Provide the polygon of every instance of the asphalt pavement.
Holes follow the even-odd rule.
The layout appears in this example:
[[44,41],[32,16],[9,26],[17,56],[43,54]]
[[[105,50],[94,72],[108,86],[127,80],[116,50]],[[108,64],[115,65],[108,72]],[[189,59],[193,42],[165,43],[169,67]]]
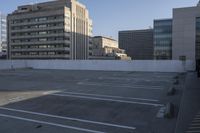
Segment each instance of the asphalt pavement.
[[[116,72],[94,71],[75,71],[53,70],[40,70],[23,69],[19,70],[8,70],[0,71],[0,132],[5,133],[73,133],[173,133],[175,129],[176,125],[179,107],[185,83],[185,75],[177,73],[165,73],[131,72]],[[158,117],[158,114],[169,101],[175,105],[175,117],[170,119]],[[170,87],[175,87],[177,91],[174,96],[168,96],[167,93]],[[175,85],[174,82],[178,75],[179,84]]]

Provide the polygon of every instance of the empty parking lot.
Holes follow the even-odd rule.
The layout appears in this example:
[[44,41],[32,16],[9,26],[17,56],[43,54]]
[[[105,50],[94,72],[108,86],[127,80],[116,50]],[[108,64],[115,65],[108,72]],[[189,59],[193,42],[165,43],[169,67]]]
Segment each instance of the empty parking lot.
[[[0,77],[0,132],[5,133],[53,133],[57,132],[58,133],[171,133],[174,131],[176,124],[176,118],[184,86],[184,75],[176,73],[156,73],[134,72],[115,72],[93,71],[75,71],[53,70],[40,70],[23,69],[19,70],[0,70]],[[168,102],[172,102],[175,106],[175,118],[169,119],[163,118],[159,116],[159,112]],[[173,86],[178,90],[174,96],[167,96],[168,89]],[[179,76],[179,84],[174,86],[174,80],[176,76]]]

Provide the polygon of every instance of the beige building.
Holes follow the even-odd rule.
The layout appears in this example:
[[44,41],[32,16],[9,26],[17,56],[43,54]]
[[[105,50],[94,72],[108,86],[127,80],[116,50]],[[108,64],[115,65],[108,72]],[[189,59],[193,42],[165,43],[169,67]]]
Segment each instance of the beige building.
[[7,30],[6,25],[6,15],[5,15],[0,12],[0,52],[1,52],[5,53],[7,48],[7,42],[6,44],[7,37],[6,39],[7,35],[7,31],[6,28]]
[[76,0],[58,0],[48,2],[40,3],[32,5],[19,6],[13,13],[8,15],[8,44],[9,58],[12,59],[64,59],[81,60],[88,59],[90,54],[92,56],[91,45],[92,41],[90,36],[92,36],[92,21],[89,17],[89,14],[87,8]]
[[199,5],[193,7],[177,8],[173,10],[173,24],[172,39],[172,59],[177,60],[181,59],[182,60],[191,60],[196,61],[194,60],[200,59],[200,4],[197,4]]
[[118,48],[118,42],[115,40],[111,38],[100,36],[95,36],[94,38],[93,36],[93,41],[94,45],[93,46],[97,48],[102,48],[107,47]]
[[115,40],[111,38],[100,36],[96,36],[94,37],[93,37],[92,58],[93,59],[116,59],[131,60],[131,58],[127,56],[127,53],[126,55],[125,50],[119,48],[118,46],[118,42]]

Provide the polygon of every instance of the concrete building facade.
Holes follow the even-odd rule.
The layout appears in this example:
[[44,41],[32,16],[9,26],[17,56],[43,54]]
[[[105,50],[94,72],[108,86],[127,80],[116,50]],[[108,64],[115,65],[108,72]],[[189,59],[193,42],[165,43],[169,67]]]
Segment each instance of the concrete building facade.
[[154,59],[161,60],[171,60],[172,58],[172,19],[160,19],[158,20],[154,20]]
[[119,34],[119,48],[127,50],[126,51],[127,55],[131,57],[134,60],[152,60],[153,58],[153,53],[154,49],[153,42],[153,29],[146,29],[144,30],[140,30],[124,31],[120,31]]
[[196,60],[200,60],[200,17],[199,17],[197,18],[196,19]]
[[88,59],[91,54],[91,48],[92,25],[92,21],[89,17],[88,11],[84,5],[80,3],[76,0],[57,0],[53,1],[47,2],[30,5],[19,6],[18,9],[11,14],[8,15],[8,43],[9,59],[62,59],[83,60]]
[[198,57],[199,59],[199,24],[200,10],[200,6],[198,3],[198,5],[194,7],[178,8],[174,9],[173,12],[173,27],[172,34],[173,32],[172,41],[172,59],[177,60],[181,59],[182,60],[191,60],[195,61]]
[[131,60],[131,58],[127,56],[126,52],[125,51],[125,50],[119,48],[118,43],[117,41],[111,38],[100,36],[96,36],[94,37],[93,38],[93,45],[92,49],[93,53],[92,56],[94,56],[90,59],[110,59],[115,60],[113,59],[124,60]]
[[6,19],[6,15],[5,15],[0,12],[0,52],[6,52],[7,46],[7,42],[6,44],[7,38],[7,28]]
[[118,48],[119,46],[118,47],[118,42],[114,39],[106,37],[100,36],[94,36],[93,39],[93,44],[94,42],[93,46],[97,48],[109,47]]

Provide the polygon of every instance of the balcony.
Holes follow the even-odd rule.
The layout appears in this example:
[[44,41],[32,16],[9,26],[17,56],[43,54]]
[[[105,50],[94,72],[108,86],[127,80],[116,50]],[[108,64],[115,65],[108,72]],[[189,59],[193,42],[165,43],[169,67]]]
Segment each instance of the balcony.
[[23,29],[11,30],[11,33],[16,33],[29,32],[40,31],[53,30],[63,29],[64,31],[64,26],[54,26],[52,27],[37,28],[31,28]]
[[14,36],[10,38],[13,39],[25,39],[34,38],[38,38],[51,37],[55,37],[66,36],[70,36],[70,34],[68,33],[58,33],[54,34],[42,34],[34,35],[20,36]]
[[15,46],[28,45],[45,45],[50,44],[48,45],[53,44],[61,44],[72,43],[68,40],[59,40],[55,41],[44,41],[38,42],[40,41],[34,42],[25,42],[15,43],[11,43],[9,44]]
[[29,22],[19,23],[12,24],[12,23],[9,25],[14,26],[26,26],[31,25],[44,24],[55,23],[60,22],[64,22],[64,19],[54,19],[54,20],[40,21]]
[[46,52],[53,51],[70,51],[70,48],[62,47],[60,48],[33,48],[19,49],[11,49],[11,52],[32,52],[39,51],[37,52],[44,51],[48,51]]
[[11,58],[14,59],[70,59],[70,55],[63,54],[61,55],[12,55]]

